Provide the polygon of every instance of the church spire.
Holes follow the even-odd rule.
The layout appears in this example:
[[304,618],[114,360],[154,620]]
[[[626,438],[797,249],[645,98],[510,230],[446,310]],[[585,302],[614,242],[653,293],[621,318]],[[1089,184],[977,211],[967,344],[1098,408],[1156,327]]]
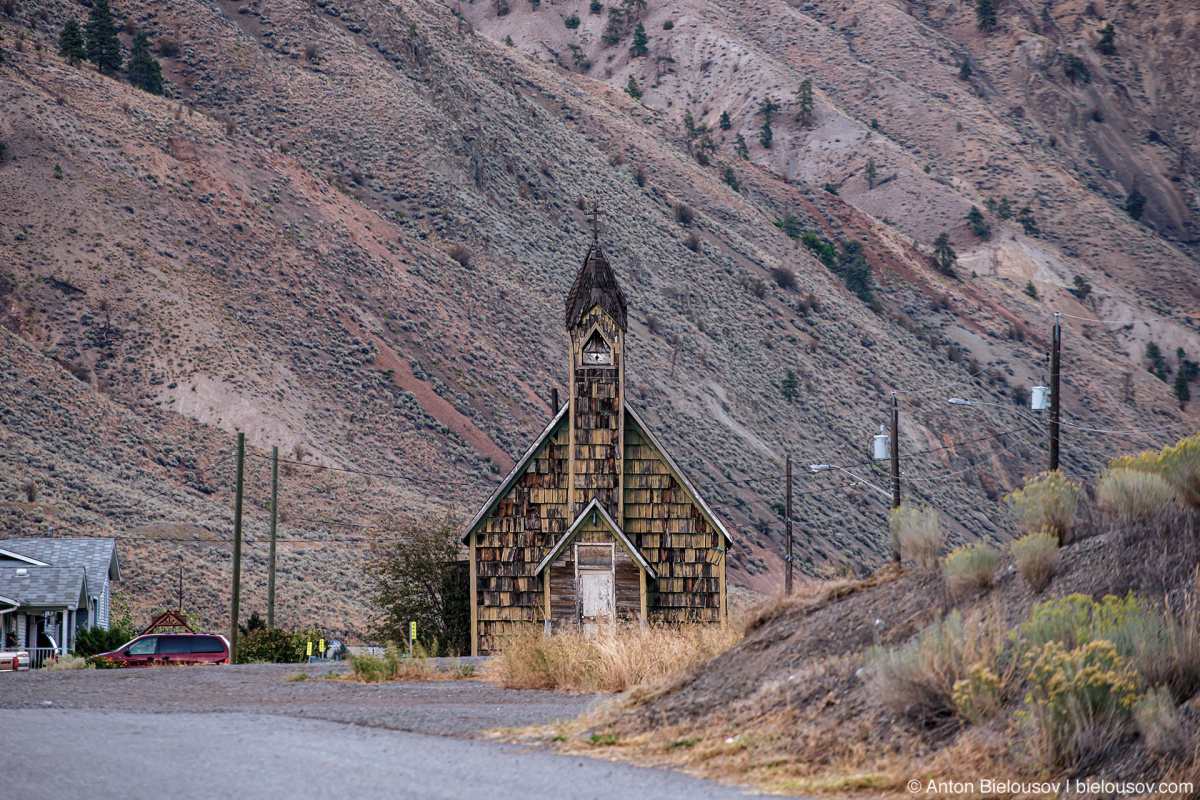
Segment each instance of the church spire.
[[599,209],[593,205],[592,213],[593,240],[568,296],[566,306],[566,327],[570,329],[577,325],[591,308],[598,305],[611,316],[621,330],[627,330],[627,303],[614,274],[600,246],[598,238],[598,223]]

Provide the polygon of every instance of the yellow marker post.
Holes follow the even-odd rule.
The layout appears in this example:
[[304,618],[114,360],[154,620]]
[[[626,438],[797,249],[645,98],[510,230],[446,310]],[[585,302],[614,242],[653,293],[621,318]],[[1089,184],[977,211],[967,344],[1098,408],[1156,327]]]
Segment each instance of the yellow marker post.
[[410,621],[410,655],[413,654],[417,627],[416,621]]
[[319,643],[319,653],[323,656],[325,649],[325,640],[320,638]]
[[311,659],[312,653],[312,642],[310,641],[308,642],[307,643],[307,654]]

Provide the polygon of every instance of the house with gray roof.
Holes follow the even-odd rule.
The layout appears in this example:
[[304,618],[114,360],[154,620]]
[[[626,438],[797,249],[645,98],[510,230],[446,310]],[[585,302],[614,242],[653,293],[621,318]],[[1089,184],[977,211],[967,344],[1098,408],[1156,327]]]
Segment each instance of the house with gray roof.
[[93,626],[109,628],[113,581],[121,579],[115,539],[25,538],[0,540],[0,627],[5,645],[29,649],[49,647],[64,653],[71,649],[79,632]]

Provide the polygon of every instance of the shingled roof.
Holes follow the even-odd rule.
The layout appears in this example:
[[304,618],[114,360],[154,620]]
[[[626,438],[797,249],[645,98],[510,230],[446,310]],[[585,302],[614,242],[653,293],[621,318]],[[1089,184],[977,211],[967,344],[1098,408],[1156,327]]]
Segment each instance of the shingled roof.
[[15,601],[23,608],[49,608],[64,607],[87,608],[86,591],[87,587],[85,570],[82,566],[70,567],[27,567],[5,566],[0,568],[0,594]]
[[613,272],[597,241],[593,241],[568,295],[566,306],[566,325],[568,329],[573,328],[593,306],[598,305],[615,320],[620,329],[627,330],[627,303]]
[[[82,566],[86,568],[90,591],[93,596],[100,596],[103,588],[105,575],[114,580],[120,580],[119,564],[116,551],[116,540],[112,538],[23,538],[19,539],[0,539],[0,552],[5,551],[36,560],[54,567]],[[0,562],[9,560],[0,555]],[[12,565],[10,560],[5,566]]]

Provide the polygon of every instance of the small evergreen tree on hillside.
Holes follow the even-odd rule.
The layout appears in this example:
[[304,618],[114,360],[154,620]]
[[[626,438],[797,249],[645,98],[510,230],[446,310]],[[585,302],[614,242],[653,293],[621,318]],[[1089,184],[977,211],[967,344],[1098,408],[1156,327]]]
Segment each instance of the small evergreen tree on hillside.
[[648,39],[643,22],[639,22],[635,28],[630,49],[631,55],[635,57],[645,56],[648,51],[647,47]]
[[1104,55],[1116,55],[1115,36],[1115,27],[1111,21],[1105,27],[1098,32],[1101,37],[1097,44],[1097,50]]
[[759,139],[762,146],[767,149],[771,148],[773,144],[773,133],[769,119],[765,119],[761,129]]
[[92,62],[105,74],[113,74],[119,71],[122,65],[121,47],[109,5],[108,0],[95,0],[86,27],[86,57]]
[[735,137],[735,143],[734,148],[736,153],[744,160],[749,160],[749,153],[747,144],[742,134],[738,133]]
[[78,64],[88,56],[82,30],[76,20],[69,18],[64,25],[59,40],[59,55],[68,60],[73,66]]
[[939,271],[950,277],[956,277],[957,255],[951,244],[948,232],[943,232],[935,239],[933,253],[935,262]]
[[630,75],[624,90],[632,99],[639,100],[642,96],[642,92],[636,80],[633,75]]
[[848,289],[866,303],[870,303],[874,300],[872,271],[865,254],[865,249],[859,240],[850,240],[843,245],[843,252],[840,258],[840,267],[844,283]]
[[781,393],[785,400],[792,404],[799,396],[799,387],[798,378],[794,370],[789,369],[781,384]]
[[135,87],[152,94],[163,95],[163,82],[160,64],[151,54],[147,35],[143,32],[138,32],[131,47],[128,71],[129,82]]
[[721,115],[718,123],[721,130],[725,130],[726,131],[731,129],[731,120],[727,111],[723,111]]
[[958,75],[959,79],[964,81],[969,80],[973,73],[973,70],[968,59],[964,59],[960,67]]
[[985,32],[989,31],[995,28],[997,24],[997,16],[994,0],[976,0],[976,13],[978,29]]
[[815,105],[812,88],[812,80],[807,78],[800,83],[796,93],[797,103],[797,108],[795,119],[802,127],[806,127],[811,124]]
[[1130,216],[1135,220],[1140,220],[1143,215],[1146,203],[1147,203],[1147,198],[1135,189],[1128,197],[1125,204],[1125,209]]
[[990,238],[991,231],[990,226],[985,221],[982,213],[977,207],[972,206],[966,217],[967,221],[975,235],[982,239],[986,239]]
[[1144,356],[1150,363],[1148,371],[1155,375],[1161,381],[1166,382],[1167,376],[1167,364],[1164,356],[1159,346],[1154,341],[1150,341],[1146,346]]
[[874,184],[877,177],[877,170],[874,158],[870,157],[867,161],[864,174],[870,189],[874,189]]

